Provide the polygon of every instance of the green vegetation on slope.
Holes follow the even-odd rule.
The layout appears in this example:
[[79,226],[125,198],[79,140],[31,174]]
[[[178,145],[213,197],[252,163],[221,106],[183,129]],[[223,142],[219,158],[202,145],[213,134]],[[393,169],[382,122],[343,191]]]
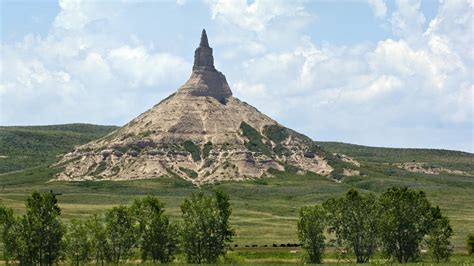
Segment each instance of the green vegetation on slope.
[[99,126],[87,124],[68,124],[66,125],[42,126],[26,126],[0,127],[0,173],[4,173],[23,169],[33,167],[44,164],[50,164],[57,160],[56,155],[71,151],[75,145],[82,144],[105,135],[118,128],[114,126]]
[[188,140],[187,140],[183,142],[184,149],[191,154],[193,161],[197,161],[201,160],[201,152],[198,146],[195,145],[192,141]]
[[435,166],[440,166],[463,171],[474,173],[474,154],[465,152],[448,150],[434,149],[425,149],[387,148],[373,147],[335,142],[315,142],[326,150],[333,153],[342,153],[354,158],[363,162],[386,163],[420,162],[425,162]]
[[203,158],[207,158],[208,157],[210,152],[212,149],[212,144],[211,142],[207,142],[203,147],[203,153],[202,151],[203,157]]
[[278,125],[270,125],[265,127],[263,132],[269,139],[278,144],[288,138],[289,134],[286,128],[282,127]]
[[[67,222],[72,218],[81,218],[120,204],[129,204],[138,195],[157,195],[163,200],[172,219],[177,219],[180,215],[179,203],[186,197],[199,190],[209,194],[216,189],[221,189],[230,195],[234,211],[231,221],[236,231],[235,244],[243,248],[235,251],[236,256],[255,257],[255,264],[275,260],[280,247],[257,254],[245,245],[270,246],[298,242],[296,233],[296,221],[300,206],[319,204],[336,195],[343,195],[350,187],[379,194],[390,186],[406,186],[425,191],[433,205],[439,205],[445,214],[449,217],[454,230],[453,242],[456,252],[465,252],[467,234],[474,231],[474,206],[474,176],[438,175],[431,175],[407,172],[386,162],[402,162],[414,160],[474,173],[473,154],[451,151],[373,148],[347,144],[318,142],[326,151],[342,153],[355,158],[362,164],[360,170],[363,176],[344,177],[341,184],[327,178],[311,173],[301,176],[289,171],[275,173],[275,177],[255,181],[235,182],[227,182],[198,189],[191,186],[190,183],[174,176],[157,178],[152,180],[83,182],[48,182],[59,170],[40,163],[34,167],[18,172],[0,174],[0,199],[6,206],[14,208],[16,213],[24,213],[24,200],[33,191],[47,192],[51,189],[63,193],[60,198],[63,217]],[[284,259],[299,261],[300,254],[290,254],[288,249],[281,248],[285,253]],[[88,142],[80,134],[70,136],[69,142],[80,143]],[[49,151],[51,157],[50,161],[54,161],[56,154],[69,151],[64,146],[61,151],[55,148]],[[61,143],[61,134],[50,138],[50,144]],[[3,166],[12,168],[13,164],[3,161]],[[24,137],[23,142],[32,141]],[[14,143],[19,140],[12,140],[7,143]],[[11,156],[9,152],[0,155]],[[22,154],[12,150],[12,154]]]
[[250,150],[250,151],[259,152],[260,152],[267,155],[271,154],[269,149],[262,141],[262,137],[258,131],[248,124],[244,122],[242,122],[240,126],[240,130],[241,129],[243,134],[248,140],[249,141],[245,143],[246,148]]

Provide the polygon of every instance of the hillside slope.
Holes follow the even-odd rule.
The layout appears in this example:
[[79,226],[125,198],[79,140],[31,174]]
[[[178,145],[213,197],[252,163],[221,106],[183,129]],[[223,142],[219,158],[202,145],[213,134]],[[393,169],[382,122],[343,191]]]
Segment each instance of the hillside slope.
[[[360,176],[343,177],[341,183],[336,183],[331,179],[311,173],[299,176],[291,167],[284,172],[275,172],[273,178],[235,182],[225,182],[211,186],[203,186],[199,190],[184,180],[173,175],[153,180],[115,181],[49,182],[61,169],[48,166],[58,159],[57,155],[66,152],[74,146],[86,143],[94,136],[98,138],[115,129],[116,127],[73,124],[68,125],[37,127],[0,127],[1,153],[10,160],[0,159],[1,169],[14,169],[19,171],[0,174],[0,202],[20,212],[24,211],[24,200],[31,191],[45,191],[54,190],[62,193],[60,200],[65,220],[101,212],[105,208],[130,202],[138,195],[157,195],[165,202],[167,211],[175,218],[180,216],[180,204],[183,198],[197,191],[209,192],[219,188],[231,195],[234,213],[232,222],[236,229],[236,244],[242,245],[251,244],[267,245],[296,242],[296,220],[300,206],[320,203],[326,199],[344,193],[350,188],[354,187],[366,192],[378,193],[391,186],[406,186],[425,191],[433,204],[440,206],[449,217],[455,230],[454,245],[457,250],[464,250],[465,238],[468,232],[474,231],[474,172],[474,154],[452,151],[444,151],[424,149],[392,149],[368,147],[349,144],[318,142],[320,146],[327,151],[349,155],[360,163]],[[436,175],[409,172],[392,164],[414,160],[453,169],[462,169],[471,175],[458,175],[442,173]],[[24,160],[23,156],[39,159],[34,161]]]
[[100,180],[127,180],[160,178],[167,175],[176,175],[198,186],[232,180],[245,180],[271,176],[274,169],[281,171],[288,167],[297,167],[301,173],[310,171],[327,177],[334,170],[327,160],[339,161],[337,158],[330,158],[309,138],[283,126],[248,104],[234,97],[224,75],[215,68],[212,48],[209,45],[205,30],[203,30],[199,46],[195,51],[194,63],[190,78],[174,93],[114,132],[99,140],[91,142],[76,148],[64,156],[61,162],[65,169],[58,174],[56,180],[67,181]]
[[12,171],[15,171],[37,166],[43,164],[50,164],[58,160],[56,156],[71,150],[77,145],[85,143],[103,136],[118,128],[115,126],[103,126],[87,124],[66,124],[64,125],[38,126],[12,126],[8,127],[4,126],[0,126],[0,174]]
[[[411,170],[409,167],[414,167],[421,166],[427,169],[435,169],[446,170],[449,174],[474,175],[474,154],[466,152],[449,150],[435,149],[395,148],[372,147],[338,142],[315,142],[328,152],[335,153],[344,154],[360,162],[364,162],[367,166],[374,165],[390,165]],[[419,170],[419,167],[412,170]],[[425,172],[430,174],[430,171]]]

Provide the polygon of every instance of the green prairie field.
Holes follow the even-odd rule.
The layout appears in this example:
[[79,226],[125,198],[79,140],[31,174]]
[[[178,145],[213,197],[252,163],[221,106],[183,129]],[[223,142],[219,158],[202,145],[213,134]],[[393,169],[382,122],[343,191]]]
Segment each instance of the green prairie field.
[[[425,191],[432,204],[439,205],[443,212],[449,217],[455,233],[452,240],[456,253],[452,260],[454,262],[474,263],[473,257],[466,256],[465,240],[469,232],[474,232],[474,154],[463,152],[441,150],[377,148],[330,142],[317,142],[325,149],[330,152],[342,153],[352,157],[361,163],[361,176],[346,177],[339,183],[328,178],[311,173],[299,175],[294,172],[276,172],[274,177],[238,182],[228,182],[197,188],[182,179],[164,176],[148,180],[122,181],[100,181],[64,182],[50,181],[60,169],[50,166],[57,160],[57,156],[70,150],[74,146],[103,136],[117,127],[79,124],[27,127],[0,127],[0,200],[2,204],[13,208],[16,214],[23,214],[25,198],[33,191],[63,193],[58,197],[62,213],[62,217],[65,222],[72,218],[79,218],[102,212],[106,209],[121,204],[130,204],[136,196],[156,195],[166,204],[166,212],[173,219],[180,219],[180,206],[184,198],[197,191],[211,192],[216,189],[221,189],[230,195],[233,211],[231,221],[236,233],[232,247],[232,253],[238,261],[257,263],[296,263],[301,262],[302,251],[298,248],[279,247],[280,245],[297,243],[296,226],[298,211],[301,206],[319,204],[331,197],[343,195],[349,188],[357,188],[362,191],[378,194],[387,188],[393,186],[405,186]],[[422,162],[432,165],[467,172],[467,175],[442,174],[436,175],[413,173],[398,168],[392,164],[412,161]],[[337,258],[330,252],[326,262],[349,263]]]

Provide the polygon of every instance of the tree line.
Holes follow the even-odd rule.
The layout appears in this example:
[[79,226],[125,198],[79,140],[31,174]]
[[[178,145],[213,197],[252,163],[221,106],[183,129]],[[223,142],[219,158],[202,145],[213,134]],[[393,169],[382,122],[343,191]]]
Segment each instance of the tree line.
[[[12,209],[0,205],[0,241],[3,245],[3,256],[7,263],[14,261],[24,265],[51,265],[55,263],[67,261],[76,266],[93,262],[102,265],[108,263],[116,264],[139,256],[141,260],[156,263],[172,262],[178,254],[182,255],[188,263],[216,263],[230,248],[230,244],[235,233],[229,222],[232,211],[228,195],[220,191],[210,195],[196,193],[185,199],[181,206],[182,220],[173,222],[165,213],[163,203],[155,196],[136,198],[131,205],[114,207],[101,214],[96,214],[82,220],[72,219],[66,226],[60,219],[61,211],[54,193],[33,193],[26,199],[26,214],[19,216],[15,216]],[[339,254],[354,254],[357,263],[369,262],[377,251],[389,258],[400,263],[419,261],[422,245],[427,247],[436,262],[447,261],[452,252],[451,238],[453,231],[448,218],[443,216],[439,207],[432,207],[424,192],[401,187],[392,187],[383,192],[379,197],[369,193],[363,193],[351,188],[344,196],[327,199],[322,205],[308,206],[300,208],[297,232],[308,262],[321,264],[326,246],[334,247]],[[470,254],[474,252],[474,234],[470,234],[467,244]]]
[[[431,206],[424,192],[401,187],[392,187],[383,192],[378,198],[372,194],[363,194],[354,189],[350,189],[343,197],[329,199],[321,205],[303,207],[300,211],[298,225],[298,235],[307,253],[307,260],[312,263],[321,263],[326,245],[332,246],[344,254],[351,252],[355,255],[357,263],[367,263],[374,256],[375,252],[380,250],[386,257],[400,263],[413,262],[419,261],[422,245],[426,246],[436,262],[447,261],[452,252],[452,246],[450,241],[453,231],[448,218],[442,215],[440,208]],[[326,241],[325,231],[332,237],[331,241]]]
[[180,250],[188,263],[215,263],[221,255],[225,254],[233,237],[234,232],[229,223],[229,218],[232,212],[228,195],[217,190],[212,196],[198,193],[186,199],[181,206],[182,222],[172,222],[164,212],[164,205],[157,197],[151,196],[135,199],[131,206],[118,206],[108,210],[102,214],[97,214],[82,220],[73,219],[67,226],[59,219],[61,212],[55,194],[34,192],[26,201],[26,213],[21,216],[15,216],[12,209],[0,206],[1,243],[3,242],[3,256],[7,263],[14,260],[22,265],[48,265],[67,260],[74,265],[81,265],[93,262],[100,264],[111,263],[115,264],[134,257],[136,251],[142,260],[163,263],[171,262]]

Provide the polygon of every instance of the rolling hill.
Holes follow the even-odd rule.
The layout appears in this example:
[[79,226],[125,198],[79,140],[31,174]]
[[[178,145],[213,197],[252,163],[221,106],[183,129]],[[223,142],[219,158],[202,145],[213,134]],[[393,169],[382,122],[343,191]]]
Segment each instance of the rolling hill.
[[[379,148],[332,142],[317,142],[321,147],[329,152],[348,155],[360,163],[360,176],[344,177],[339,184],[330,178],[309,172],[303,175],[297,174],[296,169],[289,168],[284,171],[275,171],[273,177],[239,182],[231,181],[196,188],[191,183],[173,175],[157,179],[126,181],[83,181],[79,182],[49,181],[61,170],[61,166],[51,167],[52,163],[59,159],[59,155],[72,149],[74,145],[79,145],[101,137],[116,129],[112,126],[100,126],[80,124],[19,127],[0,127],[0,199],[3,204],[14,208],[17,213],[24,212],[24,200],[31,191],[57,191],[62,193],[59,199],[63,212],[63,218],[67,220],[74,217],[82,217],[99,212],[114,205],[130,203],[135,196],[151,194],[159,196],[166,204],[167,212],[175,218],[180,216],[179,206],[183,198],[198,190],[209,192],[217,188],[221,189],[229,193],[233,203],[234,213],[232,221],[237,231],[235,243],[241,246],[254,244],[267,245],[296,242],[296,220],[298,209],[304,205],[320,203],[328,198],[345,192],[349,188],[354,187],[366,192],[378,193],[391,186],[406,186],[425,191],[433,204],[439,205],[451,220],[455,231],[453,240],[456,250],[460,251],[464,250],[464,241],[468,232],[474,232],[474,154],[462,152],[442,150]],[[426,167],[434,167],[460,170],[467,173],[460,175],[441,171],[437,174],[427,174],[420,172],[412,172],[402,168],[400,164],[413,161],[426,164]]]

